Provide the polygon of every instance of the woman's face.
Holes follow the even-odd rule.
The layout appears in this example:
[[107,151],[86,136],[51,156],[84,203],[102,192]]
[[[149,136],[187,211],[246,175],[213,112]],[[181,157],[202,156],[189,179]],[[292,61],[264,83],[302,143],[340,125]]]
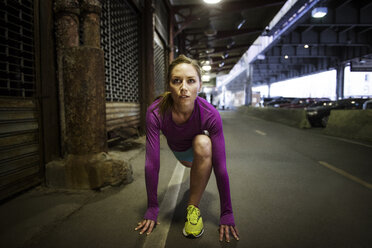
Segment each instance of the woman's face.
[[169,84],[171,95],[175,104],[185,106],[189,105],[193,106],[195,100],[197,96],[197,94],[200,89],[202,84],[200,80],[197,72],[195,68],[190,64],[183,63],[174,67],[171,73],[171,78]]

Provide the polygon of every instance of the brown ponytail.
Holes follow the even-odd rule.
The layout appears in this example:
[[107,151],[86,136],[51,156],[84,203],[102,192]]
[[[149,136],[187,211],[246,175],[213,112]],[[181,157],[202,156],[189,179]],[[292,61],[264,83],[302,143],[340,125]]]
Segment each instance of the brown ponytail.
[[158,97],[157,98],[157,99],[161,98],[161,99],[158,104],[159,112],[162,117],[163,117],[166,112],[171,109],[171,108],[173,104],[173,100],[171,96],[171,92],[167,91]]

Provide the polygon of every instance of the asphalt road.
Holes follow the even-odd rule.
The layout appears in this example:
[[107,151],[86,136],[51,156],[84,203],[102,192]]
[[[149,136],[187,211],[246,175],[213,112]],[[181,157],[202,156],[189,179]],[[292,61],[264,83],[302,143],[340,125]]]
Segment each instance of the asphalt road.
[[[46,228],[40,228],[39,234],[21,247],[91,247],[180,248],[217,247],[288,248],[321,247],[353,248],[372,247],[372,146],[322,135],[318,130],[302,130],[232,112],[222,112],[233,208],[237,226],[240,232],[240,241],[219,242],[218,226],[219,220],[219,197],[213,173],[200,205],[205,227],[205,233],[200,239],[188,239],[183,237],[182,230],[186,213],[189,183],[189,169],[180,166],[167,146],[165,139],[161,138],[161,164],[158,193],[161,208],[159,218],[160,224],[150,236],[140,235],[133,229],[145,213],[147,203],[144,176],[144,151],[131,161],[134,173],[134,180],[131,184],[105,190],[99,193],[84,195],[51,194],[43,196],[53,202],[55,207],[40,208],[40,213],[31,217],[40,223],[40,218],[57,207],[63,209],[72,205],[77,206],[74,211],[58,219]],[[85,203],[76,204],[78,198]],[[38,203],[42,198],[32,200]]]
[[372,186],[372,146],[354,143],[322,135],[316,130],[302,130],[230,112],[222,112],[227,154],[227,160],[235,219],[240,232],[240,241],[220,244],[218,240],[219,198],[215,180],[213,175],[200,205],[206,228],[205,234],[198,240],[183,239],[181,232],[183,225],[188,187],[188,169],[184,174],[177,205],[166,243],[166,247],[286,247],[312,247],[372,247],[372,188],[367,188]]

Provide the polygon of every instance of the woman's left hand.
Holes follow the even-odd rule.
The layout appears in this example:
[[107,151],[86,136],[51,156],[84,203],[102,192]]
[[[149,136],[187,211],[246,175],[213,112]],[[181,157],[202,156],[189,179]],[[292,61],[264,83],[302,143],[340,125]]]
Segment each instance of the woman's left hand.
[[230,242],[230,236],[229,234],[230,230],[233,236],[236,240],[239,240],[239,234],[238,230],[236,226],[222,225],[220,225],[219,232],[220,233],[219,237],[220,241],[223,241],[223,237],[225,236],[226,242]]

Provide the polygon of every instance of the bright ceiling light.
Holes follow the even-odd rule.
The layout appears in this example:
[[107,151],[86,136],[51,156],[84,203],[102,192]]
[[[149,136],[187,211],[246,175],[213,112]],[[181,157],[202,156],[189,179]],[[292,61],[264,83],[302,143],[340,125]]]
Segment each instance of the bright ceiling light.
[[230,40],[232,41],[225,46],[229,49],[231,48],[235,45],[235,41],[234,40]]
[[321,18],[325,16],[325,14],[326,16],[328,11],[327,7],[317,7],[318,8],[314,8],[312,11],[312,17],[315,18]]
[[290,57],[287,55],[285,55],[284,58],[287,59]]
[[208,27],[208,29],[204,31],[204,34],[209,37],[215,36],[217,34],[217,30],[213,29],[213,27]]
[[305,49],[309,48],[309,46],[310,45],[306,44],[304,46]]
[[209,65],[206,65],[202,66],[202,69],[205,71],[210,71],[211,70],[211,66]]
[[203,75],[202,77],[202,81],[209,81],[210,80],[210,76],[208,75]]
[[205,3],[210,4],[215,4],[220,2],[222,0],[204,0]]
[[238,24],[237,28],[238,30],[245,24],[246,20],[245,19],[243,20]]
[[222,54],[221,57],[223,59],[224,59],[228,58],[229,54],[226,52]]
[[[217,34],[217,30],[214,27],[211,22],[209,22],[207,27],[205,28],[204,33],[206,36],[211,37],[216,35]],[[200,39],[199,41],[201,41]]]
[[215,49],[213,48],[208,48],[205,50],[207,54],[213,53]]

